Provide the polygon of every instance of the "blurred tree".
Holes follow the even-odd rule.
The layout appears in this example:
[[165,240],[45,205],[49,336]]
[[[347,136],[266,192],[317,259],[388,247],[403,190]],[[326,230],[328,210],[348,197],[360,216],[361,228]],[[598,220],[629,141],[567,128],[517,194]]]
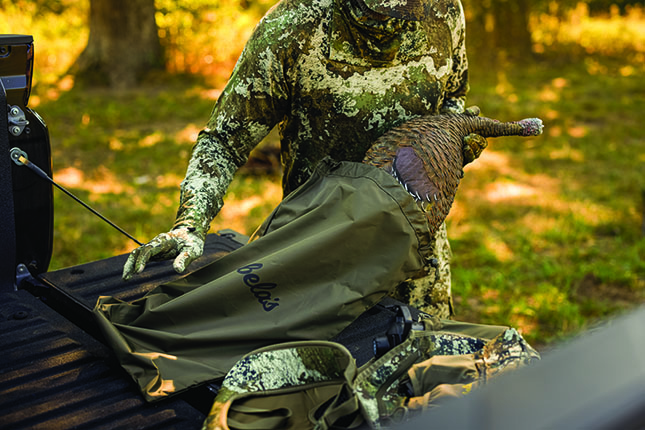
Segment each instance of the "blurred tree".
[[494,45],[497,50],[505,52],[508,56],[514,59],[521,59],[531,55],[532,51],[531,33],[529,26],[529,15],[532,2],[529,0],[495,0],[491,2],[491,10],[495,22],[494,41]]
[[531,54],[531,35],[529,27],[529,16],[533,3],[528,0],[463,0],[464,6],[467,12],[469,33],[469,42],[471,46],[471,51],[476,51],[475,55],[483,59],[494,61],[501,55],[512,58],[521,58]]
[[93,85],[106,84],[112,87],[128,87],[136,84],[145,71],[164,67],[163,53],[159,39],[157,25],[155,19],[155,0],[90,0],[89,17],[89,26],[90,32],[87,45],[70,71],[82,81]]
[[601,14],[606,13],[611,10],[612,6],[618,7],[620,12],[625,12],[629,6],[643,6],[643,0],[588,0],[584,3],[588,3],[590,12],[596,14]]
[[[530,23],[530,16],[532,12],[548,10],[555,13],[563,11],[576,4],[579,0],[563,0],[556,2],[549,0],[462,0],[467,13],[469,33],[469,42],[472,52],[482,60],[497,61],[500,56],[513,60],[521,60],[532,54],[532,45]],[[557,11],[553,11],[554,6]]]

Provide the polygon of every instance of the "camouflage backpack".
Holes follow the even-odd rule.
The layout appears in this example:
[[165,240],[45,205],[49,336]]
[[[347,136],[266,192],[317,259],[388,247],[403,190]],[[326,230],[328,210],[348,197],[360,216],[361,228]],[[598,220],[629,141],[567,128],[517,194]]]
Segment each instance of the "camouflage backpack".
[[438,405],[441,399],[463,395],[500,373],[525,365],[540,357],[513,328],[464,323],[433,318],[424,315],[401,343],[374,358],[359,369],[348,350],[339,343],[318,341],[292,342],[275,345],[257,350],[243,357],[228,373],[216,398],[211,411],[204,424],[204,429],[270,430],[275,429],[328,429],[381,428],[398,423]]

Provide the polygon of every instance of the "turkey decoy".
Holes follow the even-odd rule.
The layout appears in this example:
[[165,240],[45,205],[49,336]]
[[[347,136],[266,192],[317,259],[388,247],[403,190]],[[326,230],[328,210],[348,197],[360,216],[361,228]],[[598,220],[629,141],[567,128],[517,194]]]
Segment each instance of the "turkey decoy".
[[368,150],[362,162],[385,170],[398,180],[426,211],[432,229],[436,229],[446,217],[453,202],[460,179],[463,175],[464,157],[463,152],[464,138],[471,134],[477,134],[484,137],[515,136],[536,136],[541,134],[543,129],[542,121],[536,117],[514,122],[502,122],[479,115],[479,108],[474,107],[461,114],[449,113],[412,119],[382,135]]

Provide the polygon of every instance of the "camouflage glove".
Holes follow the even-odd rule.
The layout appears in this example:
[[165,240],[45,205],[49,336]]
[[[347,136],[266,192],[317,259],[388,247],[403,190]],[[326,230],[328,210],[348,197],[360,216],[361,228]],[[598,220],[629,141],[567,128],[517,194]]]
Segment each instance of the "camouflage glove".
[[127,281],[134,275],[142,272],[149,260],[156,261],[170,259],[174,258],[173,267],[179,273],[184,272],[190,263],[202,255],[204,246],[205,234],[202,232],[192,227],[181,226],[175,228],[169,232],[158,235],[148,243],[132,251],[127,260],[124,266],[123,273],[123,279]]
[[185,178],[181,185],[180,203],[174,226],[170,232],[160,234],[147,244],[132,251],[124,267],[122,279],[127,280],[144,269],[148,261],[157,260],[174,259],[173,268],[180,273],[184,272],[191,263],[203,254],[204,242],[212,221],[223,205],[223,197],[237,167],[221,148],[219,144],[210,134],[202,132],[193,150]]
[[[464,138],[463,152],[464,166],[476,160],[481,154],[488,144],[486,139],[480,135],[472,133]],[[475,106],[465,109],[464,113],[469,115],[476,116],[480,115],[480,109]]]
[[213,217],[208,209],[211,205],[201,206],[196,202],[201,201],[209,202],[212,200],[209,195],[201,196],[189,189],[183,188],[181,194],[179,207],[175,223],[171,231],[158,235],[148,243],[132,251],[124,266],[122,278],[127,281],[134,275],[142,272],[149,260],[156,261],[174,259],[173,266],[178,273],[183,273],[190,263],[202,255],[206,235]]

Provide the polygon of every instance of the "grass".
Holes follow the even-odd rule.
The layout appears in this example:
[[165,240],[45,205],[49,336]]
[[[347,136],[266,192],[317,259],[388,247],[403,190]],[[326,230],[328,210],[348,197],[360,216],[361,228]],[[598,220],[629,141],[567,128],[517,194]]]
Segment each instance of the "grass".
[[[179,196],[179,188],[196,135],[207,119],[214,100],[212,92],[201,82],[193,77],[163,77],[135,90],[116,93],[107,90],[75,89],[64,92],[54,101],[42,102],[38,109],[51,129],[55,179],[141,241],[146,241],[172,226]],[[136,245],[63,195],[55,195],[55,246],[51,269],[65,267],[131,250]],[[226,208],[213,224],[213,232],[227,227],[248,233],[281,198],[278,176],[271,182],[253,175],[241,174],[233,182],[226,199]]]
[[[645,241],[642,233],[645,147],[640,116],[645,110],[645,89],[641,74],[624,75],[621,70],[631,65],[600,57],[586,56],[583,60],[557,64],[548,57],[524,67],[512,66],[499,68],[508,72],[474,82],[470,102],[482,106],[486,115],[507,119],[534,116],[545,118],[545,136],[529,140],[510,138],[493,140],[481,159],[469,167],[449,220],[449,231],[453,247],[453,284],[459,317],[473,321],[510,324],[521,329],[529,340],[537,344],[547,344],[579,331],[598,319],[621,312],[645,300]],[[590,65],[601,60],[607,69],[598,74]]]
[[[645,240],[643,235],[645,143],[641,119],[645,108],[644,56],[645,52],[644,19],[638,10],[627,17],[591,18],[579,9],[562,22],[546,15],[534,18],[534,38],[539,56],[522,64],[490,64],[472,53],[470,104],[480,105],[485,115],[505,120],[539,115],[547,124],[543,137],[491,139],[481,159],[469,166],[447,224],[453,249],[453,291],[458,320],[509,325],[519,328],[530,342],[543,349],[592,325],[600,319],[622,313],[645,302]],[[86,35],[80,23],[57,34],[50,18],[46,25],[24,17],[10,22],[32,26],[36,42],[36,81],[31,106],[40,113],[51,130],[55,179],[143,242],[172,226],[178,198],[178,189],[196,135],[207,119],[227,71],[213,77],[175,74],[152,76],[140,88],[118,92],[80,87],[63,71],[83,45]],[[106,225],[56,190],[53,270],[127,252],[136,245]],[[229,227],[249,235],[281,198],[279,172],[261,176],[243,169],[229,189],[223,210],[213,223],[212,231]],[[273,133],[262,145],[277,145],[277,137]],[[73,17],[62,14],[60,18],[75,23]],[[214,72],[217,64],[209,63],[207,71]],[[9,15],[0,11],[0,22]],[[18,26],[9,32],[24,32]]]

